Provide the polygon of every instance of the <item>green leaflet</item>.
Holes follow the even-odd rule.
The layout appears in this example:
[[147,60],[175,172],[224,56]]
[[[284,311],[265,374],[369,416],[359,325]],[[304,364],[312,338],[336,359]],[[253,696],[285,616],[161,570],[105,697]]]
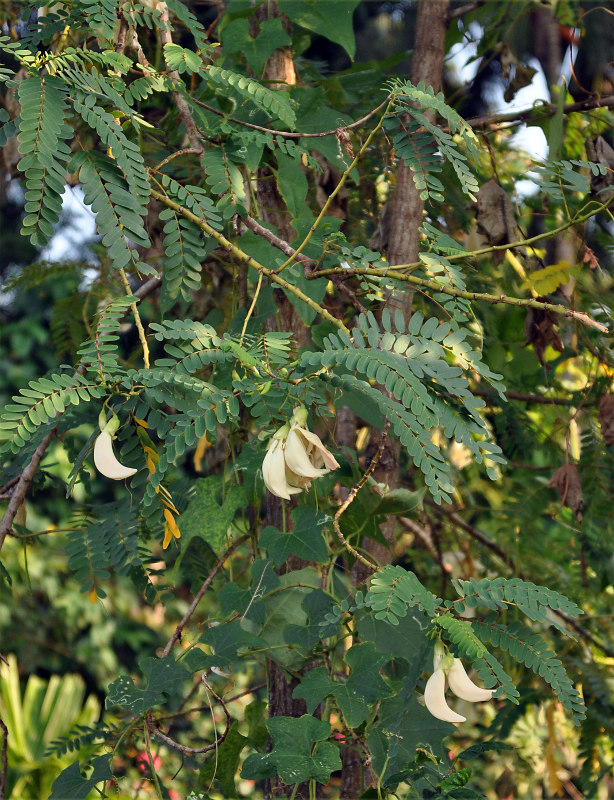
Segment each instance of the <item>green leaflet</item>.
[[62,196],[65,186],[66,164],[70,156],[70,149],[65,142],[72,136],[72,129],[63,123],[67,112],[66,88],[59,78],[52,76],[28,77],[20,83],[18,95],[21,108],[18,139],[20,152],[23,156],[18,165],[19,169],[25,172],[26,186],[26,215],[23,220],[22,234],[29,236],[33,245],[44,246],[54,233],[54,225],[59,221],[62,205]]

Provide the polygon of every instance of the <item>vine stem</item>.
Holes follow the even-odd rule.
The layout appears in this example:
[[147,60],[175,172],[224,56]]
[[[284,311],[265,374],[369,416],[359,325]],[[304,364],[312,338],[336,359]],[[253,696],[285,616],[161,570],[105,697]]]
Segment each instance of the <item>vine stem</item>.
[[186,219],[192,222],[207,234],[216,240],[218,244],[243,262],[268,278],[308,305],[322,317],[333,324],[339,329],[350,335],[349,329],[337,318],[301,290],[278,275],[275,270],[267,268],[230,241],[221,233],[213,228],[203,219],[170,198],[152,188],[151,195],[168,207],[174,210]]
[[[369,134],[353,160],[343,173],[338,183],[327,199],[318,216],[310,228],[306,236],[296,250],[302,251],[309,242],[320,224],[332,202],[345,183],[351,172],[356,166],[368,148],[376,134],[380,130],[387,115],[393,103],[393,99],[389,99],[384,112],[377,124]],[[291,256],[274,272],[279,273],[292,263],[294,256]]]
[[213,580],[226,561],[239,546],[249,538],[248,533],[233,542],[230,546],[223,554],[211,571],[207,577],[181,620],[177,625],[175,630],[166,645],[162,653],[162,658],[166,658],[169,654],[175,642],[180,639],[182,631],[196,609],[200,601],[210,586]]
[[246,315],[242,328],[240,336],[239,345],[242,346],[248,323],[252,315],[260,293],[263,278],[263,274],[261,271],[259,274],[257,285],[249,308]]
[[[343,275],[347,277],[357,274],[391,278],[423,287],[454,297],[461,297],[471,300],[488,302],[494,304],[507,304],[517,306],[537,308],[549,311],[560,316],[569,317],[587,326],[598,330],[603,333],[608,333],[608,327],[594,320],[585,313],[557,304],[540,301],[533,298],[520,298],[502,294],[494,294],[461,290],[451,285],[442,285],[436,281],[411,275],[391,273],[392,268],[386,268],[382,269],[374,268],[352,267],[348,268],[341,267],[328,269],[316,272],[308,276],[311,279],[328,275]],[[404,265],[408,267],[412,265]]]
[[144,721],[144,736],[147,755],[149,762],[149,766],[158,799],[163,800],[163,796],[153,759],[151,748],[151,744],[147,721]]
[[0,717],[0,728],[2,732],[1,762],[0,781],[0,800],[4,800],[5,796],[8,767],[8,758],[7,754],[8,750],[8,728],[4,722]]
[[[149,350],[148,346],[145,331],[141,320],[136,299],[130,306],[134,316],[140,342],[143,349],[143,357],[145,369],[150,369],[150,364]],[[119,272],[127,294],[130,296],[134,297],[133,293],[128,280],[125,270],[122,267]]]
[[[212,750],[217,750],[228,734],[232,723],[232,719],[226,704],[222,698],[216,694],[203,675],[201,679],[206,689],[221,705],[225,715],[226,721],[226,726],[224,732],[218,736],[216,731],[216,737],[214,742],[201,748],[194,748],[181,744],[159,730],[156,726],[151,711],[147,711],[146,726],[149,732],[153,733],[156,737],[174,749],[186,754],[200,754],[208,752]],[[212,720],[213,718],[213,711],[210,705]]]
[[375,469],[384,452],[388,433],[390,426],[390,421],[386,419],[380,443],[376,453],[364,474],[351,490],[345,500],[338,508],[333,521],[333,526],[338,539],[344,548],[357,560],[364,566],[376,572],[380,570],[380,566],[374,561],[366,558],[349,543],[341,531],[340,526],[340,519],[342,515],[353,501],[360,490],[365,484]]

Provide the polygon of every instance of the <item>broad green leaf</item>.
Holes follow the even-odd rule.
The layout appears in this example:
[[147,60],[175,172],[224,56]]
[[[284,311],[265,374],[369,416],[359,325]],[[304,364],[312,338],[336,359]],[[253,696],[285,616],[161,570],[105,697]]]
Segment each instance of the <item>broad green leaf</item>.
[[264,777],[271,777],[277,773],[285,783],[290,785],[313,779],[326,785],[332,772],[341,768],[341,761],[338,748],[335,744],[325,741],[331,732],[330,724],[308,715],[299,718],[285,717],[275,717],[266,722],[273,742],[273,752],[266,754],[253,754],[246,759],[241,775],[245,779],[260,779]]
[[322,528],[330,518],[311,506],[299,506],[292,511],[293,529],[285,534],[272,526],[267,526],[260,535],[259,542],[260,547],[267,549],[270,557],[278,567],[282,565],[290,553],[306,560],[322,563],[328,560],[328,549],[322,533]]
[[251,68],[255,74],[260,74],[265,63],[274,50],[291,43],[290,35],[283,29],[282,20],[278,17],[265,20],[259,22],[260,31],[256,37],[252,38],[250,34],[250,23],[245,19],[241,18],[233,20],[223,28],[222,41],[224,54],[233,54],[239,52],[244,54]]
[[226,666],[239,657],[239,651],[254,647],[261,647],[263,643],[261,639],[243,628],[240,619],[236,619],[230,622],[208,628],[199,640],[213,648],[214,654],[210,656],[204,656],[209,665],[221,667]]
[[343,47],[353,60],[355,53],[355,43],[353,27],[353,13],[360,0],[329,0],[325,3],[320,0],[283,0],[283,12],[296,24],[327,38]]
[[221,552],[226,544],[226,536],[229,527],[238,509],[245,506],[246,500],[243,488],[237,485],[227,486],[223,494],[222,489],[222,477],[217,475],[213,475],[198,479],[194,483],[194,493],[186,509],[178,518],[177,523],[181,532],[181,547],[184,554],[192,538],[198,536],[205,540],[217,553]]
[[61,772],[54,782],[49,800],[85,800],[99,783],[112,779],[113,775],[110,768],[110,758],[109,754],[95,757],[91,763],[93,769],[87,778],[82,775],[80,769],[80,762],[76,761]]
[[170,656],[163,659],[148,657],[139,663],[146,685],[146,689],[137,689],[129,676],[122,676],[115,680],[108,688],[106,703],[107,707],[120,706],[137,716],[141,715],[150,708],[162,702],[165,696],[174,695],[189,675],[184,668],[176,662],[174,658]]
[[367,737],[367,743],[372,754],[374,770],[383,780],[400,772],[414,760],[417,746],[427,746],[441,759],[447,761],[448,755],[443,739],[455,731],[451,723],[443,722],[432,716],[425,706],[421,705],[414,694],[408,699],[403,691],[398,696],[384,699],[381,704],[377,724],[370,731]]
[[239,765],[241,752],[249,740],[239,732],[238,722],[234,721],[231,726],[226,737],[215,753],[205,764],[200,771],[199,778],[199,784],[205,789],[209,787],[214,779],[219,782],[226,796],[230,798],[238,796],[235,784],[235,777]]
[[317,705],[326,697],[333,694],[337,701],[347,723],[352,727],[357,727],[365,721],[370,711],[370,706],[373,702],[389,695],[391,691],[380,675],[380,668],[391,659],[387,656],[377,653],[372,642],[352,646],[344,658],[350,669],[350,674],[346,683],[340,683],[329,678],[325,668],[317,668],[308,672],[293,692],[293,696],[306,699],[307,708],[312,714]]

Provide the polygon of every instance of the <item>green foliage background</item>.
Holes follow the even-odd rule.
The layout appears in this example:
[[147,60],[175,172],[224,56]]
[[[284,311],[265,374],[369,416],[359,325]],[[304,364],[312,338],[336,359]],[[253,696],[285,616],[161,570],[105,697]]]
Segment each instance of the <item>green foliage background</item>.
[[[467,91],[410,83],[400,53],[354,62],[370,3],[282,0],[279,17],[268,4],[72,0],[42,7],[37,16],[19,2],[3,5],[0,138],[4,156],[2,208],[22,229],[3,262],[2,329],[2,545],[0,711],[9,766],[0,779],[5,798],[186,797],[339,796],[352,769],[361,775],[364,797],[559,797],[564,790],[602,799],[612,790],[614,540],[611,516],[614,427],[612,394],[610,177],[614,162],[592,160],[586,144],[612,127],[608,103],[572,110],[561,87],[556,103],[527,115],[546,132],[551,158],[540,164],[514,149],[510,136],[521,120],[467,120]],[[287,504],[266,492],[261,466],[271,438],[300,405],[340,465]],[[523,34],[539,4],[517,0],[512,25],[497,2],[479,3],[448,19],[446,50],[461,42],[472,20],[482,67],[516,47],[515,74],[522,76]],[[488,704],[453,703],[468,720],[458,728],[431,715],[421,701],[438,640],[495,694]],[[382,231],[403,164],[424,204],[418,261],[389,265]],[[78,187],[96,220],[97,237],[71,259],[49,263],[44,249],[63,226],[62,197],[67,186]],[[114,452],[137,473],[126,482],[106,480],[92,465],[100,413],[121,420]],[[480,218],[479,197],[494,178],[507,196],[514,226],[501,242]],[[544,2],[556,26],[579,25],[587,3]],[[299,79],[284,86],[270,79],[267,63],[280,52],[295,65]],[[536,193],[514,196],[514,185],[530,171]],[[287,705],[279,711],[280,675]],[[556,254],[573,251],[574,264]]]

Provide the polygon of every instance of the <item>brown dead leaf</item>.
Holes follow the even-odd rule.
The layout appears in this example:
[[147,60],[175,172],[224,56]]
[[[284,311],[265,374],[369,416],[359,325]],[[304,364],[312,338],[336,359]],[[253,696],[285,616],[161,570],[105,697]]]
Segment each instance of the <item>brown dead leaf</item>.
[[[539,362],[544,366],[546,365],[544,354],[546,347],[550,344],[557,352],[563,352],[564,348],[563,343],[554,326],[557,318],[549,310],[528,307],[524,327],[525,338],[524,347],[532,345]],[[545,298],[537,298],[542,301]]]
[[614,443],[614,396],[610,394],[606,394],[600,399],[599,406],[599,419],[601,430],[605,445],[609,447]]
[[578,523],[582,520],[583,501],[584,503],[580,476],[577,467],[572,464],[565,464],[556,470],[548,484],[548,488],[553,488],[557,490],[562,503],[567,507],[571,509]]

